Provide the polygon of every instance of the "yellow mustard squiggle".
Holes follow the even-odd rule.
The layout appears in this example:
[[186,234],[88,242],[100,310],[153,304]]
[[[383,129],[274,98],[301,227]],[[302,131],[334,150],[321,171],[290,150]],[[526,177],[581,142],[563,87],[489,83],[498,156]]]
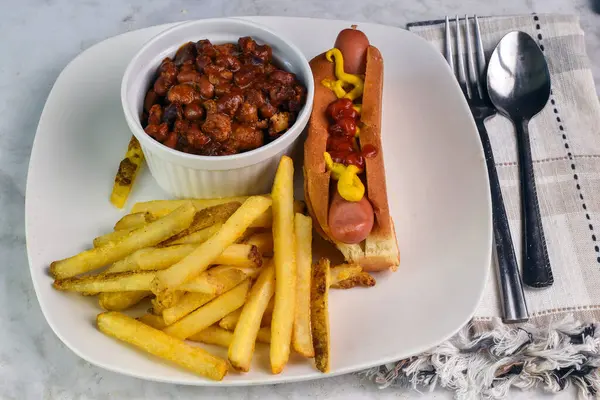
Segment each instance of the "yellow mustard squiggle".
[[343,82],[339,80],[334,81],[332,80],[327,79],[323,79],[321,83],[326,87],[331,90],[335,93],[336,97],[341,98],[343,98],[347,94],[345,90],[343,88]]
[[358,174],[362,172],[359,168],[354,165],[345,166],[342,164],[333,162],[332,158],[328,152],[324,152],[324,157],[327,169],[331,171],[334,180],[338,180],[337,189],[342,198],[348,201],[355,202],[359,201],[363,198],[365,191],[364,185],[358,176]]
[[331,62],[334,62],[335,66],[335,74],[338,80],[351,85],[354,86],[352,90],[345,95],[344,98],[347,98],[353,101],[361,96],[363,92],[364,88],[364,83],[362,79],[358,76],[353,74],[349,74],[344,71],[344,63],[343,56],[340,50],[336,48],[333,48],[326,52],[326,59]]

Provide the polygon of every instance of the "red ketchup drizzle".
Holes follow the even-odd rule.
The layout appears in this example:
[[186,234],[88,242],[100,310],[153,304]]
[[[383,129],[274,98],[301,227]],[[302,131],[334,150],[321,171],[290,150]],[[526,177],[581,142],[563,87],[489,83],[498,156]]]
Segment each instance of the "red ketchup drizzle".
[[342,98],[335,101],[330,104],[327,109],[327,115],[333,122],[328,129],[329,135],[327,143],[327,150],[331,156],[334,162],[343,164],[347,166],[354,165],[363,171],[365,166],[365,158],[371,158],[376,156],[378,151],[375,147],[369,144],[365,145],[361,151],[355,139],[356,129],[360,119],[358,112],[353,108],[353,104],[351,100]]

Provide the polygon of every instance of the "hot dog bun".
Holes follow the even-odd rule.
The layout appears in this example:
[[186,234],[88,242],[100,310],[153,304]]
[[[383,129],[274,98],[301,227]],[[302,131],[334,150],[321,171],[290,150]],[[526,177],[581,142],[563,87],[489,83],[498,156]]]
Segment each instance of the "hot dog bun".
[[316,222],[315,228],[324,238],[334,243],[344,256],[348,262],[359,263],[366,271],[377,271],[389,268],[395,271],[399,263],[399,252],[393,224],[389,213],[381,137],[381,111],[383,87],[383,59],[377,47],[368,45],[366,55],[366,69],[362,105],[360,143],[362,148],[368,144],[373,145],[378,151],[375,157],[365,159],[365,173],[363,179],[366,189],[365,194],[372,206],[374,215],[373,229],[363,242],[359,244],[342,243],[333,239],[328,221],[330,204],[332,200],[331,187],[331,174],[326,167],[324,157],[327,145],[329,121],[325,111],[330,103],[337,99],[333,91],[319,83],[326,79],[335,79],[334,64],[325,58],[325,52],[310,60],[310,64],[316,84],[315,89],[313,111],[309,122],[308,135],[304,148],[304,172],[305,200],[310,214]]

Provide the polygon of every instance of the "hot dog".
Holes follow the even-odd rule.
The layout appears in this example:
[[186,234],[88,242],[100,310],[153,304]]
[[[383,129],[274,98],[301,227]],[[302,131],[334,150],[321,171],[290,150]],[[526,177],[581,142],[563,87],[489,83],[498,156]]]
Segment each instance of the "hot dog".
[[381,138],[381,113],[383,85],[383,59],[378,49],[371,44],[364,33],[353,26],[338,33],[333,48],[313,58],[310,63],[315,83],[314,104],[304,148],[304,171],[305,198],[309,211],[315,222],[314,226],[323,237],[333,242],[343,254],[347,261],[360,264],[365,270],[376,271],[390,268],[395,271],[399,263],[399,252],[393,223],[389,214]]

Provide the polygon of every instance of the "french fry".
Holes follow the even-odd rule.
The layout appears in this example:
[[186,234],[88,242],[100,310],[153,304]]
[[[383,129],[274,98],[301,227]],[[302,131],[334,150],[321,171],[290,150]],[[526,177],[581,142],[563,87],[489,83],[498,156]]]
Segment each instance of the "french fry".
[[244,303],[251,284],[248,279],[231,290],[221,295],[213,300],[209,303],[197,309],[173,324],[166,327],[163,332],[180,339],[185,339],[215,323],[229,313],[241,307]]
[[[238,323],[242,309],[237,310],[232,312],[220,320],[218,325],[222,328],[227,330],[234,331]],[[273,298],[272,297],[266,308],[261,321],[261,327],[271,327],[272,316],[274,304]]]
[[133,185],[139,170],[144,160],[144,155],[137,139],[132,134],[125,157],[120,163],[119,167],[114,180],[114,183],[110,198],[111,203],[118,208],[123,208],[131,191]]
[[198,342],[215,345],[223,347],[228,348],[233,338],[233,333],[217,326],[209,326],[201,331],[189,337],[188,340]]
[[343,280],[339,282],[335,285],[329,287],[343,289],[348,289],[359,286],[368,287],[376,286],[376,282],[375,278],[366,272],[361,272],[357,275],[355,275],[347,279]]
[[[149,212],[156,218],[164,216],[182,204],[186,200],[153,200],[155,201],[139,202],[134,205],[131,211],[132,213],[145,212]],[[197,210],[201,210],[205,208],[230,202],[244,202],[249,196],[234,197],[215,199],[191,199]],[[268,208],[264,213],[251,223],[250,228],[272,228],[272,209]],[[296,200],[294,203],[294,212],[304,213],[306,206],[303,201]],[[264,197],[270,197],[270,194],[264,194]]]
[[121,311],[130,308],[152,294],[150,291],[125,291],[121,292],[103,292],[99,294],[98,301],[101,308],[108,311]]
[[215,380],[222,380],[228,371],[228,366],[226,361],[213,355],[198,347],[191,346],[182,341],[172,337],[139,321],[118,312],[105,312],[97,315],[97,326],[101,332],[133,345],[146,352],[177,364],[199,375]]
[[167,326],[162,317],[162,316],[155,315],[148,313],[137,318],[137,320],[143,323],[156,329],[161,330],[165,328]]
[[362,267],[357,264],[348,264],[344,263],[330,268],[330,283],[331,287],[335,287],[339,282],[352,278],[358,275],[362,272]]
[[263,256],[272,257],[273,253],[273,237],[272,232],[260,232],[252,235],[243,243],[256,246],[258,250]]
[[138,213],[127,214],[123,217],[116,223],[114,227],[114,231],[116,231],[131,228],[138,228],[156,220],[156,219],[151,213],[147,212],[140,212]]
[[217,297],[217,294],[193,293],[185,293],[184,295],[178,303],[171,307],[163,310],[161,309],[153,310],[153,312],[159,311],[165,323],[169,326]]
[[274,296],[269,303],[265,312],[262,319],[261,326],[266,327],[270,327],[272,322],[273,311],[274,307]]
[[[152,306],[149,310],[153,315],[162,316],[164,310],[168,308],[164,306],[164,303],[159,300],[155,297],[154,296],[151,300],[151,304]],[[174,308],[175,305],[170,306]]]
[[152,291],[158,295],[167,291],[174,290],[182,284],[196,277],[204,271],[223,253],[226,248],[234,243],[238,237],[242,235],[254,219],[265,211],[272,203],[271,199],[260,196],[254,196],[247,199],[223,225],[218,232],[205,242],[199,245],[195,250],[182,260],[167,269],[158,272],[152,286]]
[[260,269],[254,268],[241,268],[228,265],[219,265],[206,271],[196,278],[189,282],[181,285],[179,289],[188,292],[199,292],[209,294],[219,294],[224,292],[226,288],[230,288],[238,284],[246,278],[249,277],[253,278],[258,276]]
[[228,349],[228,358],[231,364],[237,369],[246,372],[249,370],[262,317],[275,290],[275,272],[272,262],[262,270],[262,271],[249,293],[240,315],[239,320],[234,332],[233,339]]
[[357,264],[341,264],[330,269],[331,281],[330,288],[347,289],[359,286],[371,287],[376,285],[376,281],[374,277],[367,273],[362,271],[362,267]]
[[193,203],[187,202],[179,208],[162,218],[134,231],[115,244],[90,249],[69,258],[53,262],[50,266],[50,272],[53,277],[58,279],[67,278],[93,270],[121,259],[139,249],[155,245],[188,227],[191,223],[195,213]]
[[216,223],[216,224],[207,228],[199,230],[186,236],[173,241],[170,244],[170,246],[174,245],[183,244],[194,244],[198,245],[203,243],[221,229],[222,223]]
[[233,244],[229,246],[215,259],[214,264],[220,264],[229,265],[246,268],[255,268],[263,265],[263,259],[256,246],[254,246],[247,244]]
[[241,314],[241,308],[239,309],[234,311],[230,313],[223,318],[218,322],[218,326],[229,331],[231,331],[235,330],[235,328],[239,320],[239,318]]
[[261,327],[258,332],[256,341],[263,343],[271,343],[271,330],[269,326],[265,327]]
[[[259,217],[253,223],[250,227],[253,228],[271,228],[273,224],[273,216],[272,207]],[[306,207],[304,201],[295,200],[293,204],[295,214],[296,213],[303,213]]]
[[294,222],[296,245],[296,267],[297,271],[296,290],[296,301],[292,342],[294,350],[305,357],[314,357],[314,351],[310,323],[311,308],[310,306],[312,254],[312,218],[296,212]]
[[272,195],[274,250],[274,257],[276,284],[273,318],[271,327],[272,331],[270,353],[271,370],[275,374],[282,372],[289,358],[295,311],[296,283],[296,265],[294,227],[293,192],[293,179],[294,169],[292,159],[284,155],[280,161],[273,185]]
[[[189,337],[188,340],[209,344],[217,345],[228,349],[232,341],[234,333],[219,327],[213,325]],[[256,340],[258,342],[270,344],[270,329],[265,327],[259,329]]]
[[311,291],[311,326],[314,349],[315,364],[318,370],[324,373],[330,372],[330,337],[328,307],[328,294],[330,282],[330,263],[328,259],[321,258],[317,263],[313,265]]
[[135,291],[150,291],[151,283],[157,273],[153,271],[129,271],[115,274],[105,275],[94,275],[79,277],[75,277],[55,280],[53,284],[53,288],[63,291],[90,292],[112,292]]
[[168,308],[172,307],[178,303],[186,293],[180,290],[172,291],[166,292],[156,296],[152,301],[153,308],[157,311],[160,310],[164,310]]
[[133,230],[139,229],[139,227],[131,227],[124,229],[115,231],[96,237],[93,241],[93,247],[99,247],[109,245],[112,243],[115,243],[119,241],[130,234]]
[[[186,245],[175,245],[162,248],[153,247],[141,249],[123,259],[116,262],[105,271],[106,275],[119,272],[143,270],[164,270],[182,260],[199,247],[196,245],[188,244]],[[254,268],[262,265],[262,258],[256,247],[246,244],[233,244],[224,250],[213,262],[215,264],[224,264],[231,265],[243,268]]]
[[213,294],[199,293],[190,292],[186,293],[176,305],[161,311],[162,316],[167,324],[171,324],[182,318],[215,298],[220,294],[227,292],[245,280],[252,274],[256,274],[257,269],[245,269],[252,272],[247,275],[242,275],[235,273],[231,274],[228,270],[232,268],[228,266],[218,266],[208,270],[213,272],[216,279],[218,279],[221,285],[221,290]]
[[208,199],[173,200],[155,200],[135,203],[131,209],[131,213],[148,212],[157,217],[163,216],[171,212],[182,205],[185,201],[191,201],[196,209],[200,210],[217,205],[233,202],[238,202],[242,203],[250,196],[239,196],[235,197],[222,198]]
[[167,246],[189,235],[210,227],[218,223],[222,223],[226,220],[241,206],[241,202],[230,202],[205,208],[197,212],[192,223],[189,227],[161,243],[160,246]]

